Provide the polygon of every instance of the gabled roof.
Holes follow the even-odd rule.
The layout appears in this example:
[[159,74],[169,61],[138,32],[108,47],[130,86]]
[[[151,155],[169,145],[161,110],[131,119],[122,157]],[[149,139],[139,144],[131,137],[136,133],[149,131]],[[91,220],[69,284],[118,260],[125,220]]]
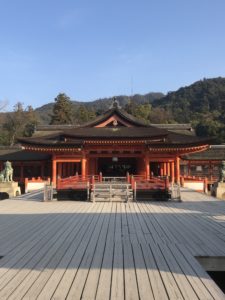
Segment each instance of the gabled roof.
[[81,126],[82,127],[94,127],[99,125],[107,120],[111,117],[116,116],[120,119],[124,120],[125,122],[130,124],[131,126],[138,127],[147,127],[149,126],[145,123],[139,120],[133,116],[129,114],[122,109],[119,109],[118,106],[113,106],[113,107],[94,120],[86,123]]
[[21,146],[7,147],[8,146],[4,147],[2,147],[4,146],[0,147],[0,160],[3,161],[8,161],[6,160],[13,161],[24,161],[22,160],[29,161],[37,161],[49,159],[51,157],[49,154],[41,153],[37,153],[26,151],[23,150]]
[[71,137],[83,139],[84,138],[88,139],[97,138],[103,138],[107,139],[116,138],[121,138],[125,139],[132,138],[145,138],[166,137],[168,133],[168,131],[167,130],[161,129],[151,126],[142,128],[138,127],[133,127],[132,129],[128,127],[96,127],[88,128],[90,127],[82,128],[78,128],[64,131],[63,134],[66,137]]
[[203,161],[212,160],[214,161],[219,160],[217,161],[225,160],[225,144],[223,145],[213,145],[207,150],[203,152],[199,153],[188,154],[183,156],[182,158],[185,160],[198,161]]
[[[166,125],[159,128],[158,124],[153,124],[156,126],[147,125],[128,114],[120,108],[116,100],[114,100],[112,107],[106,112],[94,120],[78,127],[64,125],[55,127],[51,134],[48,133],[52,132],[46,128],[47,135],[39,135],[29,138],[23,138],[17,139],[26,147],[42,148],[51,149],[62,149],[80,149],[86,143],[104,143],[113,144],[115,141],[119,143],[143,143],[157,148],[160,144],[160,148],[175,147],[189,147],[201,145],[207,146],[209,143],[209,139],[202,139],[195,136],[182,134],[168,131]],[[174,124],[169,127],[175,130],[179,128],[190,131],[191,126],[188,124]]]

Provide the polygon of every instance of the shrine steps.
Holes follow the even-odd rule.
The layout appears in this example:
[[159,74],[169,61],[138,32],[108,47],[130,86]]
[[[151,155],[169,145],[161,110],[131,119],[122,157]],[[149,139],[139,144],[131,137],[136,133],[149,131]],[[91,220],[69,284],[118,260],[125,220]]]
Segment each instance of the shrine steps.
[[93,202],[132,202],[133,200],[133,191],[130,184],[124,183],[96,183],[93,188],[91,193],[90,200]]

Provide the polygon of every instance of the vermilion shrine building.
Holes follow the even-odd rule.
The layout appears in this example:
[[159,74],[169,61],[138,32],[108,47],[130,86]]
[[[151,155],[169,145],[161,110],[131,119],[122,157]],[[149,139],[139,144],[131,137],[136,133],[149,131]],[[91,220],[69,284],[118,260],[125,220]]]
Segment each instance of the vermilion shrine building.
[[[148,179],[154,176],[168,176],[170,182],[180,183],[180,158],[185,155],[203,151],[209,148],[209,142],[190,134],[177,133],[188,129],[181,124],[177,124],[176,132],[166,129],[164,125],[147,125],[128,114],[119,107],[117,101],[114,101],[112,107],[106,112],[94,120],[81,126],[65,125],[57,125],[39,126],[39,130],[30,138],[23,138],[19,139],[23,150],[19,155],[24,159],[13,163],[14,169],[20,165],[20,170],[15,170],[16,175],[20,177],[41,177],[50,176],[55,187],[62,178],[68,178],[77,174],[84,178],[88,176],[97,175],[101,173],[103,177],[115,177],[126,176],[127,173],[137,176],[142,176]],[[36,171],[31,174],[24,174],[25,169],[21,167],[29,163],[29,157],[34,157],[30,161],[34,169],[36,164]],[[172,125],[167,126],[169,129]]]

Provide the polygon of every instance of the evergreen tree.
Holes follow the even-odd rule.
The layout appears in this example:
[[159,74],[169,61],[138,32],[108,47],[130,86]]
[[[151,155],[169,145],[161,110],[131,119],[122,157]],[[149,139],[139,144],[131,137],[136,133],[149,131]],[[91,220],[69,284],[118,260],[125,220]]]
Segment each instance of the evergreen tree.
[[75,113],[76,119],[79,124],[85,123],[95,118],[96,116],[95,112],[94,111],[87,108],[83,105],[80,105],[76,111]]
[[21,102],[18,102],[14,107],[14,109],[12,113],[7,113],[7,118],[3,125],[3,132],[2,132],[0,140],[1,140],[2,144],[11,145],[15,144],[16,140],[16,138],[23,136],[31,136],[33,133],[36,125],[38,121],[35,113],[32,107],[30,105],[25,111]]
[[72,103],[70,99],[66,94],[62,93],[60,93],[55,99],[55,103],[53,109],[53,114],[51,115],[51,119],[50,124],[56,124],[54,125],[61,124],[71,124],[72,122],[72,115],[73,111],[72,107]]

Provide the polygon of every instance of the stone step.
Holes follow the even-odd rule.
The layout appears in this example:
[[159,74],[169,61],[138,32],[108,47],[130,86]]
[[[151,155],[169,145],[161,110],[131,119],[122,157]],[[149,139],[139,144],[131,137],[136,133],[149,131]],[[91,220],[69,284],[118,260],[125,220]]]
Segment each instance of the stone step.
[[96,197],[95,200],[95,202],[101,202],[99,201],[106,202],[131,202],[133,201],[133,197],[110,197],[112,198],[106,197]]
[[101,184],[98,184],[94,185],[95,190],[96,188],[99,189],[101,188],[102,189],[110,188],[110,185],[112,189],[122,189],[131,188],[131,185],[130,184],[116,185]]
[[[130,189],[126,190],[128,189],[121,190],[117,189],[119,190],[113,190],[115,189],[111,190],[111,193],[118,193],[116,194],[124,193],[129,192],[127,193],[131,193],[134,191]],[[96,192],[99,193],[108,193],[106,192],[110,193],[110,190],[108,189],[94,189],[93,192],[96,193]]]

